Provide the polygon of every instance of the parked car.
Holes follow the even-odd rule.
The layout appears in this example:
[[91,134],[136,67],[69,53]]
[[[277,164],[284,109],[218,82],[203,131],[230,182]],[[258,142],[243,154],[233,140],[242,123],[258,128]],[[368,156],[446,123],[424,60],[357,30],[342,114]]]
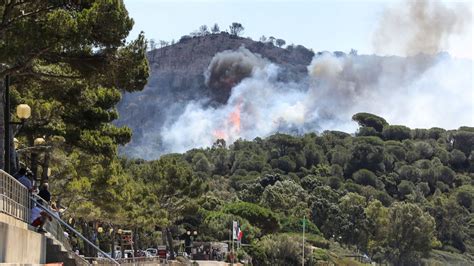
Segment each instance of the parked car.
[[158,255],[158,250],[155,248],[150,248],[146,249],[146,250],[150,255],[154,257]]
[[114,259],[118,259],[122,258],[122,252],[120,250],[116,250],[114,254]]
[[133,250],[124,250],[124,258],[132,258],[134,257]]

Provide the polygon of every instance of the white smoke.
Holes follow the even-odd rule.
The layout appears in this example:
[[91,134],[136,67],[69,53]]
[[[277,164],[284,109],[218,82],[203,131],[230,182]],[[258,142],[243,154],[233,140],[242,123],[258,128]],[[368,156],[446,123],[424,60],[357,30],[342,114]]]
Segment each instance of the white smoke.
[[440,1],[422,0],[407,0],[385,10],[376,30],[373,37],[373,42],[376,53],[384,55],[388,54],[406,56],[412,56],[421,53],[435,54],[441,51],[446,51],[450,45],[450,36],[457,35],[469,34],[471,38],[466,38],[472,45],[472,18],[471,7],[464,3],[450,3],[449,5]]
[[[473,125],[473,110],[471,60],[456,60],[442,54],[437,56],[421,56],[405,58],[368,56],[353,56],[337,57],[327,53],[315,57],[308,67],[308,79],[299,83],[285,83],[276,79],[281,68],[269,62],[263,69],[258,69],[232,89],[231,95],[226,104],[219,107],[207,107],[203,104],[196,102],[189,103],[184,113],[175,121],[170,121],[170,126],[161,131],[165,150],[176,152],[183,152],[192,148],[210,146],[220,137],[230,143],[240,138],[249,139],[264,137],[277,132],[294,133],[298,134],[329,129],[354,132],[356,125],[351,120],[352,115],[358,112],[370,112],[386,118],[391,124],[402,124],[413,128],[420,127],[433,127],[456,128],[462,125]],[[236,125],[232,119],[238,110],[240,114],[240,125]]]
[[420,0],[406,3],[386,10],[374,35],[374,47],[378,54],[402,55],[407,57],[366,55],[335,56],[329,53],[317,54],[307,68],[307,77],[291,82],[281,80],[279,73],[285,71],[284,66],[279,66],[244,48],[233,51],[225,51],[215,55],[204,74],[206,84],[219,104],[209,104],[213,100],[205,99],[185,103],[184,111],[174,111],[168,111],[165,125],[159,124],[153,134],[159,133],[159,148],[149,153],[155,158],[166,152],[181,152],[198,147],[210,147],[218,138],[223,138],[229,144],[240,138],[251,140],[257,137],[264,137],[277,132],[296,134],[327,130],[339,130],[351,133],[358,127],[351,119],[352,115],[359,112],[369,112],[383,117],[391,124],[400,124],[415,128],[439,127],[453,129],[463,125],[474,126],[473,61],[452,58],[441,51],[448,48],[448,40],[457,34],[464,34],[467,25],[472,25],[472,15],[468,8],[455,5],[448,7],[439,2]]

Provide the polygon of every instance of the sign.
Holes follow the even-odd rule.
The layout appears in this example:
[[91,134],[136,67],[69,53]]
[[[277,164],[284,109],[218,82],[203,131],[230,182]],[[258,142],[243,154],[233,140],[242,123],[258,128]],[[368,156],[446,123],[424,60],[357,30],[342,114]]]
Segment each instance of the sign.
[[166,259],[167,255],[167,249],[166,245],[161,245],[157,247],[158,252],[157,253],[158,257],[164,259]]

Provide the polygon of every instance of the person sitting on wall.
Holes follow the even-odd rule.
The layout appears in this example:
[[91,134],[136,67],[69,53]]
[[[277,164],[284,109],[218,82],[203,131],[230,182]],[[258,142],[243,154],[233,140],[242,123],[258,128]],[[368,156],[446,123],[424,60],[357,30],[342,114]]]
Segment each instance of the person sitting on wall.
[[43,228],[47,221],[52,221],[52,217],[46,212],[38,206],[38,205],[42,205],[41,199],[40,201],[39,199],[36,206],[33,207],[31,211],[31,225],[36,228],[38,233],[43,233],[47,232]]

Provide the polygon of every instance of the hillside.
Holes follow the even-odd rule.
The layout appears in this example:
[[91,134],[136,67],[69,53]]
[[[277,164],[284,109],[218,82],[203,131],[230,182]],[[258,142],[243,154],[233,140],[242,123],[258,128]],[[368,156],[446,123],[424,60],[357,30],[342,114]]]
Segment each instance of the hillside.
[[227,50],[235,50],[242,46],[255,53],[259,54],[275,63],[282,65],[286,71],[279,76],[283,80],[300,79],[305,75],[307,66],[315,54],[300,45],[294,48],[282,49],[268,43],[266,44],[248,39],[232,36],[227,33],[222,33],[190,38],[185,38],[175,44],[151,51],[147,55],[151,69],[148,84],[142,92],[134,93],[125,93],[118,107],[120,118],[117,125],[126,125],[132,128],[134,135],[131,141],[122,152],[132,157],[151,158],[156,158],[157,150],[163,149],[160,145],[160,140],[156,138],[153,132],[160,131],[166,120],[183,112],[183,103],[205,99],[210,99],[209,105],[221,104],[227,100],[229,93],[208,88],[205,83],[205,72],[215,54]]
[[[302,46],[288,46],[284,49],[276,47],[270,42],[259,42],[223,33],[190,38],[184,36],[178,43],[148,52],[151,74],[144,91],[124,94],[118,108],[120,116],[116,124],[129,126],[133,131],[132,141],[120,149],[121,153],[131,158],[155,159],[166,153],[183,152],[193,148],[211,146],[219,137],[230,143],[239,139],[252,139],[277,133],[302,134],[327,130],[339,130],[351,133],[355,131],[355,124],[350,120],[353,114],[359,112],[370,112],[384,117],[392,123],[429,128],[435,126],[452,129],[473,122],[468,110],[472,110],[472,104],[468,97],[460,96],[470,94],[472,81],[470,69],[472,61],[451,58],[446,52],[433,55],[420,54],[408,57],[347,54],[340,52],[319,52],[315,54]],[[450,99],[458,104],[445,106],[446,99]],[[423,117],[413,110],[414,106],[423,112]]]

